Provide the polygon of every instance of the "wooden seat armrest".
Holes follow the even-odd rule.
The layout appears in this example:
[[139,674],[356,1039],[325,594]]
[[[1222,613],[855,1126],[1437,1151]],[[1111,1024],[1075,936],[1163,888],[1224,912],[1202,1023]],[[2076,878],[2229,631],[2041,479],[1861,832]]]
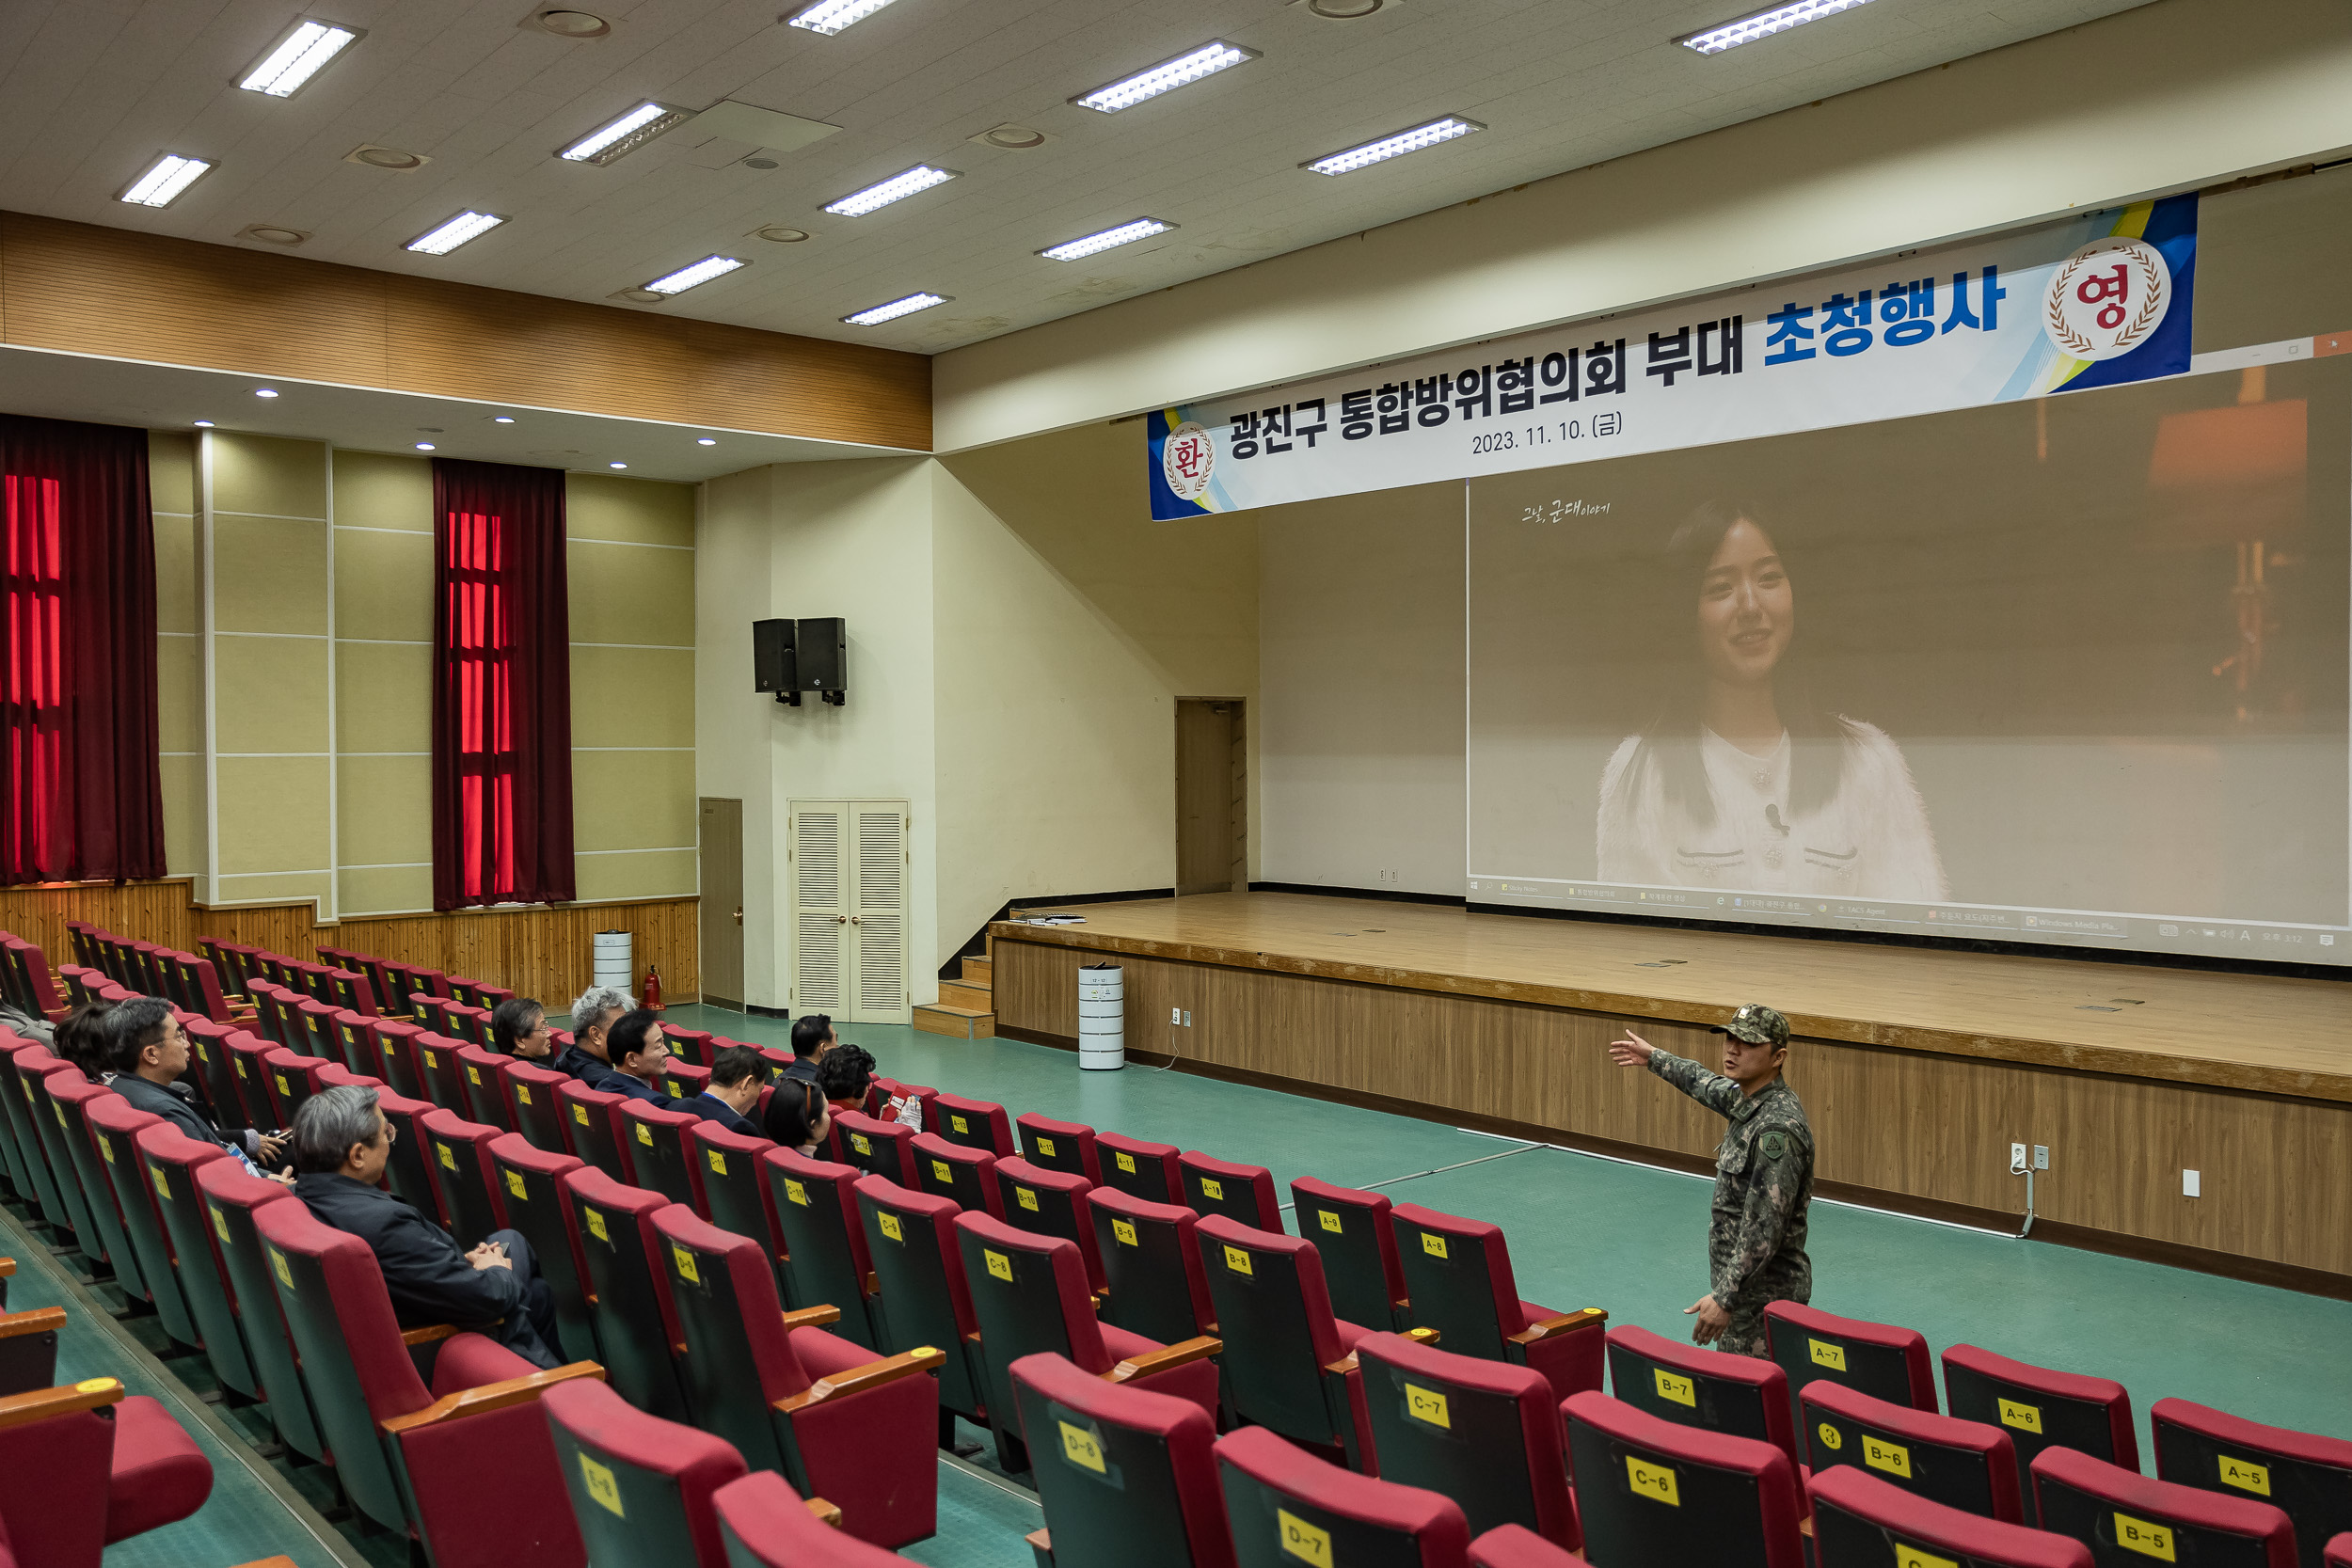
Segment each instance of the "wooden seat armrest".
[[1139,1356],[1121,1361],[1104,1376],[1104,1381],[1120,1384],[1162,1372],[1221,1354],[1224,1342],[1217,1337],[1202,1336],[1165,1347]]
[[0,1257],[0,1278],[11,1277],[15,1275],[17,1266],[16,1261],[12,1257]]
[[0,1399],[0,1430],[29,1424],[58,1416],[111,1405],[125,1398],[125,1389],[119,1380],[109,1377],[98,1377],[61,1386],[25,1392]]
[[1440,1331],[1435,1327],[1418,1326],[1404,1332],[1404,1337],[1418,1343],[1434,1346],[1439,1342]]
[[841,1317],[840,1308],[828,1305],[819,1305],[800,1309],[785,1310],[782,1315],[784,1325],[787,1331],[800,1327],[817,1327],[838,1322]]
[[1322,1370],[1328,1375],[1344,1376],[1357,1372],[1359,1369],[1359,1357],[1353,1352],[1337,1361],[1325,1365]]
[[1608,1317],[1606,1309],[1586,1308],[1539,1321],[1519,1333],[1509,1337],[1509,1342],[1524,1346],[1541,1342],[1571,1333],[1591,1329],[1605,1332]]
[[1052,1556],[1052,1548],[1049,1529],[1041,1528],[1026,1534],[1024,1539],[1043,1560],[1050,1560]]
[[868,1296],[880,1295],[878,1272],[868,1271],[865,1275],[863,1283],[864,1293]]
[[280,1555],[240,1565],[240,1568],[296,1568],[293,1559]]
[[605,1369],[595,1361],[581,1361],[524,1376],[466,1389],[443,1397],[422,1410],[379,1421],[379,1428],[386,1435],[397,1437],[422,1427],[494,1412],[536,1400],[548,1388],[563,1383],[586,1378],[603,1380]]
[[438,1324],[404,1331],[401,1338],[404,1345],[410,1347],[444,1340],[454,1336],[459,1330],[453,1324]]
[[60,1307],[51,1307],[0,1314],[0,1339],[49,1332],[62,1332],[67,1321],[66,1310]]
[[773,1402],[773,1410],[787,1417],[816,1403],[843,1398],[913,1375],[930,1371],[946,1364],[946,1353],[927,1346],[821,1378],[805,1390]]
[[841,1528],[843,1524],[843,1513],[840,1507],[819,1497],[812,1497],[804,1500],[804,1505],[813,1515],[822,1523],[835,1529]]

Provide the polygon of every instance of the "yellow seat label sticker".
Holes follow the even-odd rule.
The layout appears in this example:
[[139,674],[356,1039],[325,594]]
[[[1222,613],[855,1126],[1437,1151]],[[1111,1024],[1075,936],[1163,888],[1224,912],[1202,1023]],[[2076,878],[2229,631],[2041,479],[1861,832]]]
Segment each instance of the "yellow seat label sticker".
[[230,1243],[231,1238],[224,1215],[217,1210],[212,1210],[211,1214],[213,1226],[220,1242],[224,1243]]
[[587,1229],[597,1241],[610,1243],[610,1237],[604,1215],[598,1211],[583,1207],[580,1212]]
[[808,1206],[809,1202],[805,1188],[802,1182],[787,1179],[785,1184],[788,1201],[799,1206]]
[[1817,1427],[1817,1434],[1822,1447],[1834,1452],[1843,1448],[1843,1436],[1839,1430],[1831,1422],[1823,1421]]
[[1443,1235],[1423,1231],[1422,1235],[1422,1244],[1425,1253],[1436,1258],[1444,1259],[1448,1258],[1447,1240]]
[[2265,1497],[2271,1496],[2270,1474],[2265,1465],[2248,1460],[2223,1455],[2218,1457],[2218,1478],[2225,1485]]
[[1956,1560],[1928,1552],[1918,1547],[1897,1540],[1894,1544],[1894,1568],[1961,1568]]
[[1013,1277],[1009,1259],[1006,1255],[990,1249],[984,1249],[983,1254],[987,1271],[991,1275],[1007,1282],[1011,1282]]
[[2041,1433],[2043,1430],[2040,1407],[2000,1398],[1996,1402],[1999,1419],[2003,1425],[2029,1433]]
[[673,1252],[675,1268],[680,1277],[688,1282],[700,1285],[697,1260],[694,1254],[685,1247],[674,1243]]
[[439,1164],[453,1172],[457,1167],[453,1152],[447,1144],[436,1144]]
[[672,1098],[684,1098],[678,1081],[673,1077],[664,1079],[666,1086]]
[[934,1159],[931,1163],[934,1179],[942,1184],[952,1185],[954,1178],[951,1168],[946,1162]]
[[590,1124],[590,1118],[587,1107],[575,1105],[572,1110],[577,1124],[586,1126]]
[[532,1103],[528,1085],[517,1083],[514,1085],[514,1092],[517,1101],[523,1104]]
[[1336,1234],[1343,1233],[1343,1222],[1340,1213],[1327,1211],[1318,1211],[1321,1227],[1324,1230]]
[[1056,1152],[1053,1139],[1042,1136],[1035,1136],[1033,1140],[1036,1150],[1042,1156],[1049,1159],[1054,1158]]
[[643,1123],[637,1123],[635,1130],[637,1140],[647,1147],[651,1147],[653,1143],[650,1128]]
[[[469,1082],[478,1086],[482,1082],[478,1069],[468,1063],[467,1070]],[[281,1088],[284,1086],[281,1080]]]
[[1120,1243],[1131,1246],[1139,1246],[1138,1237],[1135,1227],[1127,1220],[1114,1217],[1112,1221],[1112,1227],[1115,1238]]
[[951,1115],[949,1119],[953,1130],[959,1133],[968,1133],[969,1130],[967,1119],[959,1115]]
[[1627,1463],[1629,1485],[1634,1493],[1654,1501],[1679,1507],[1678,1484],[1676,1471],[1670,1466],[1629,1454]]
[[1223,1201],[1224,1194],[1221,1182],[1214,1179],[1201,1178],[1200,1183],[1203,1196],[1212,1200]]
[[596,1460],[584,1451],[579,1457],[584,1483],[591,1499],[617,1517],[626,1517],[616,1480],[611,1468]]
[[1277,1509],[1282,1552],[1311,1564],[1312,1568],[1334,1568],[1331,1539],[1328,1532],[1317,1528],[1285,1510]]
[[852,1132],[850,1136],[851,1145],[860,1155],[870,1155],[872,1151],[870,1141],[864,1134]]
[[1842,1346],[1815,1338],[1808,1338],[1809,1355],[1812,1362],[1840,1372],[1847,1371],[1846,1354]]
[[1447,1397],[1442,1393],[1406,1383],[1405,1388],[1407,1415],[1430,1425],[1450,1430],[1450,1414]]
[[508,1168],[504,1173],[505,1183],[512,1196],[517,1200],[528,1201],[528,1193],[522,1175],[518,1172]]
[[437,1068],[437,1059],[436,1054],[433,1051],[427,1050],[423,1053],[426,1066],[429,1069]]
[[168,1201],[171,1196],[170,1189],[164,1172],[160,1169],[151,1168],[151,1173],[155,1189],[160,1196]]
[[2169,1527],[2138,1519],[2118,1512],[2113,1516],[2115,1541],[2120,1547],[2168,1562],[2176,1561],[2176,1550],[2173,1532]]
[[903,1243],[903,1233],[900,1220],[896,1214],[886,1212],[878,1212],[876,1217],[882,1235],[894,1242]]
[[1907,1449],[1866,1433],[1862,1434],[1863,1458],[1867,1465],[1896,1476],[1910,1479],[1913,1473]]
[[275,1248],[270,1248],[274,1270],[279,1281],[286,1289],[291,1290],[294,1288],[290,1267],[284,1255]]
[[1037,1196],[1033,1190],[1016,1185],[1015,1192],[1019,1206],[1032,1212],[1040,1212],[1040,1206]]
[[1120,1151],[1115,1153],[1115,1160],[1119,1169],[1129,1174],[1134,1174],[1137,1168],[1134,1157],[1128,1153]]
[[716,1175],[725,1176],[727,1172],[723,1152],[717,1149],[706,1149],[709,1169]]
[[1661,1399],[1695,1409],[1696,1404],[1694,1381],[1691,1378],[1675,1374],[1663,1369],[1653,1368],[1653,1377],[1657,1392]]
[[1099,1474],[1106,1473],[1107,1465],[1100,1445],[1092,1433],[1067,1421],[1057,1421],[1064,1453],[1069,1462]]
[[1254,1274],[1249,1254],[1244,1249],[1228,1244],[1223,1246],[1224,1259],[1230,1271],[1247,1275]]
[[284,1074],[281,1072],[275,1074],[277,1090],[282,1095],[290,1093],[290,1087]]
[[101,1137],[98,1141],[98,1145],[103,1157],[107,1163],[115,1163],[116,1158],[110,1139]]

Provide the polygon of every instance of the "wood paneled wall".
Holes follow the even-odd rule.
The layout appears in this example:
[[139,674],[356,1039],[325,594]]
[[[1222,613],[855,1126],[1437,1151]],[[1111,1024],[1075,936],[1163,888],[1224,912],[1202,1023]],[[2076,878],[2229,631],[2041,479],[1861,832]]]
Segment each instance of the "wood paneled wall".
[[689,1002],[698,998],[698,898],[679,897],[602,904],[353,918],[335,925],[316,925],[314,905],[304,903],[214,910],[194,905],[188,879],[115,885],[87,883],[0,890],[0,927],[41,945],[53,966],[72,961],[66,921],[86,920],[123,936],[192,951],[204,936],[262,946],[293,958],[313,958],[318,944],[421,965],[509,988],[560,1011],[589,986],[593,970],[593,932],[631,930],[639,980],[649,963],[661,972],[665,1002]]
[[362,386],[928,451],[930,445],[930,361],[924,356],[490,289],[17,214],[0,213],[0,340],[26,346]]
[[[2352,1148],[2352,1104],[1872,1045],[1800,1038],[1787,1070],[1817,1133],[1820,1180],[1936,1206],[2022,1215],[2025,1180],[2007,1175],[2008,1143],[2045,1144],[2053,1161],[2035,1187],[2039,1220],[2090,1233],[2338,1276],[2352,1276],[2352,1183],[2340,1179]],[[1711,1153],[1723,1123],[1649,1075],[1613,1067],[1605,1046],[1629,1022],[1656,1046],[1711,1063],[1721,1050],[1711,1031],[1686,1023],[1116,953],[1009,938],[999,927],[993,952],[999,1034],[1063,1042],[1075,1036],[1077,965],[1107,957],[1123,965],[1128,1047],[1357,1096],[1368,1096],[1648,1150],[1684,1167]],[[2182,1196],[2182,1169],[2201,1171],[2202,1197]],[[1170,1029],[1171,1007],[1192,1011],[1194,1027]]]

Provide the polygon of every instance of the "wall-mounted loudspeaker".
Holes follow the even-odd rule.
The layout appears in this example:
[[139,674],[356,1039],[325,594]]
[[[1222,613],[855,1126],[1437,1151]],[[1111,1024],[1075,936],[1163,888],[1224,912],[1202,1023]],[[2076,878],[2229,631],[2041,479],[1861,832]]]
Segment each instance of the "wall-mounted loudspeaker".
[[795,623],[788,619],[767,619],[753,623],[755,690],[774,693],[779,703],[799,706],[800,700],[795,651]]
[[842,618],[804,618],[797,622],[794,642],[797,683],[800,690],[820,692],[825,702],[838,706],[846,701],[846,620]]

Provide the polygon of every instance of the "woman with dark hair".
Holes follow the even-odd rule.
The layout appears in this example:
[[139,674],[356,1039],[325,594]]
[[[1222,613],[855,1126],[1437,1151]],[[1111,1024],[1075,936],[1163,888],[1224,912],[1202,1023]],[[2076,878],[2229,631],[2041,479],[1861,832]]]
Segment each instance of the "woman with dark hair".
[[533,999],[515,997],[501,1002],[490,1016],[494,1051],[526,1060],[544,1061],[552,1052],[552,1032],[548,1028],[544,1006]]
[[1878,727],[1836,712],[1806,687],[1796,659],[1796,601],[1788,564],[1757,507],[1745,502],[1709,502],[1675,530],[1663,552],[1660,618],[1669,684],[1653,720],[1616,749],[1603,772],[1597,840],[1599,879],[1609,882],[1927,902],[1944,900],[1947,889],[1925,808],[1898,746]]
[[112,1005],[102,1002],[87,1002],[75,1006],[56,1025],[54,1033],[55,1053],[82,1070],[92,1083],[109,1083],[112,1073],[105,1061],[108,1034],[105,1022]]
[[762,1117],[763,1132],[768,1138],[803,1155],[818,1159],[831,1131],[831,1106],[815,1085],[797,1079],[782,1078],[777,1081]]

